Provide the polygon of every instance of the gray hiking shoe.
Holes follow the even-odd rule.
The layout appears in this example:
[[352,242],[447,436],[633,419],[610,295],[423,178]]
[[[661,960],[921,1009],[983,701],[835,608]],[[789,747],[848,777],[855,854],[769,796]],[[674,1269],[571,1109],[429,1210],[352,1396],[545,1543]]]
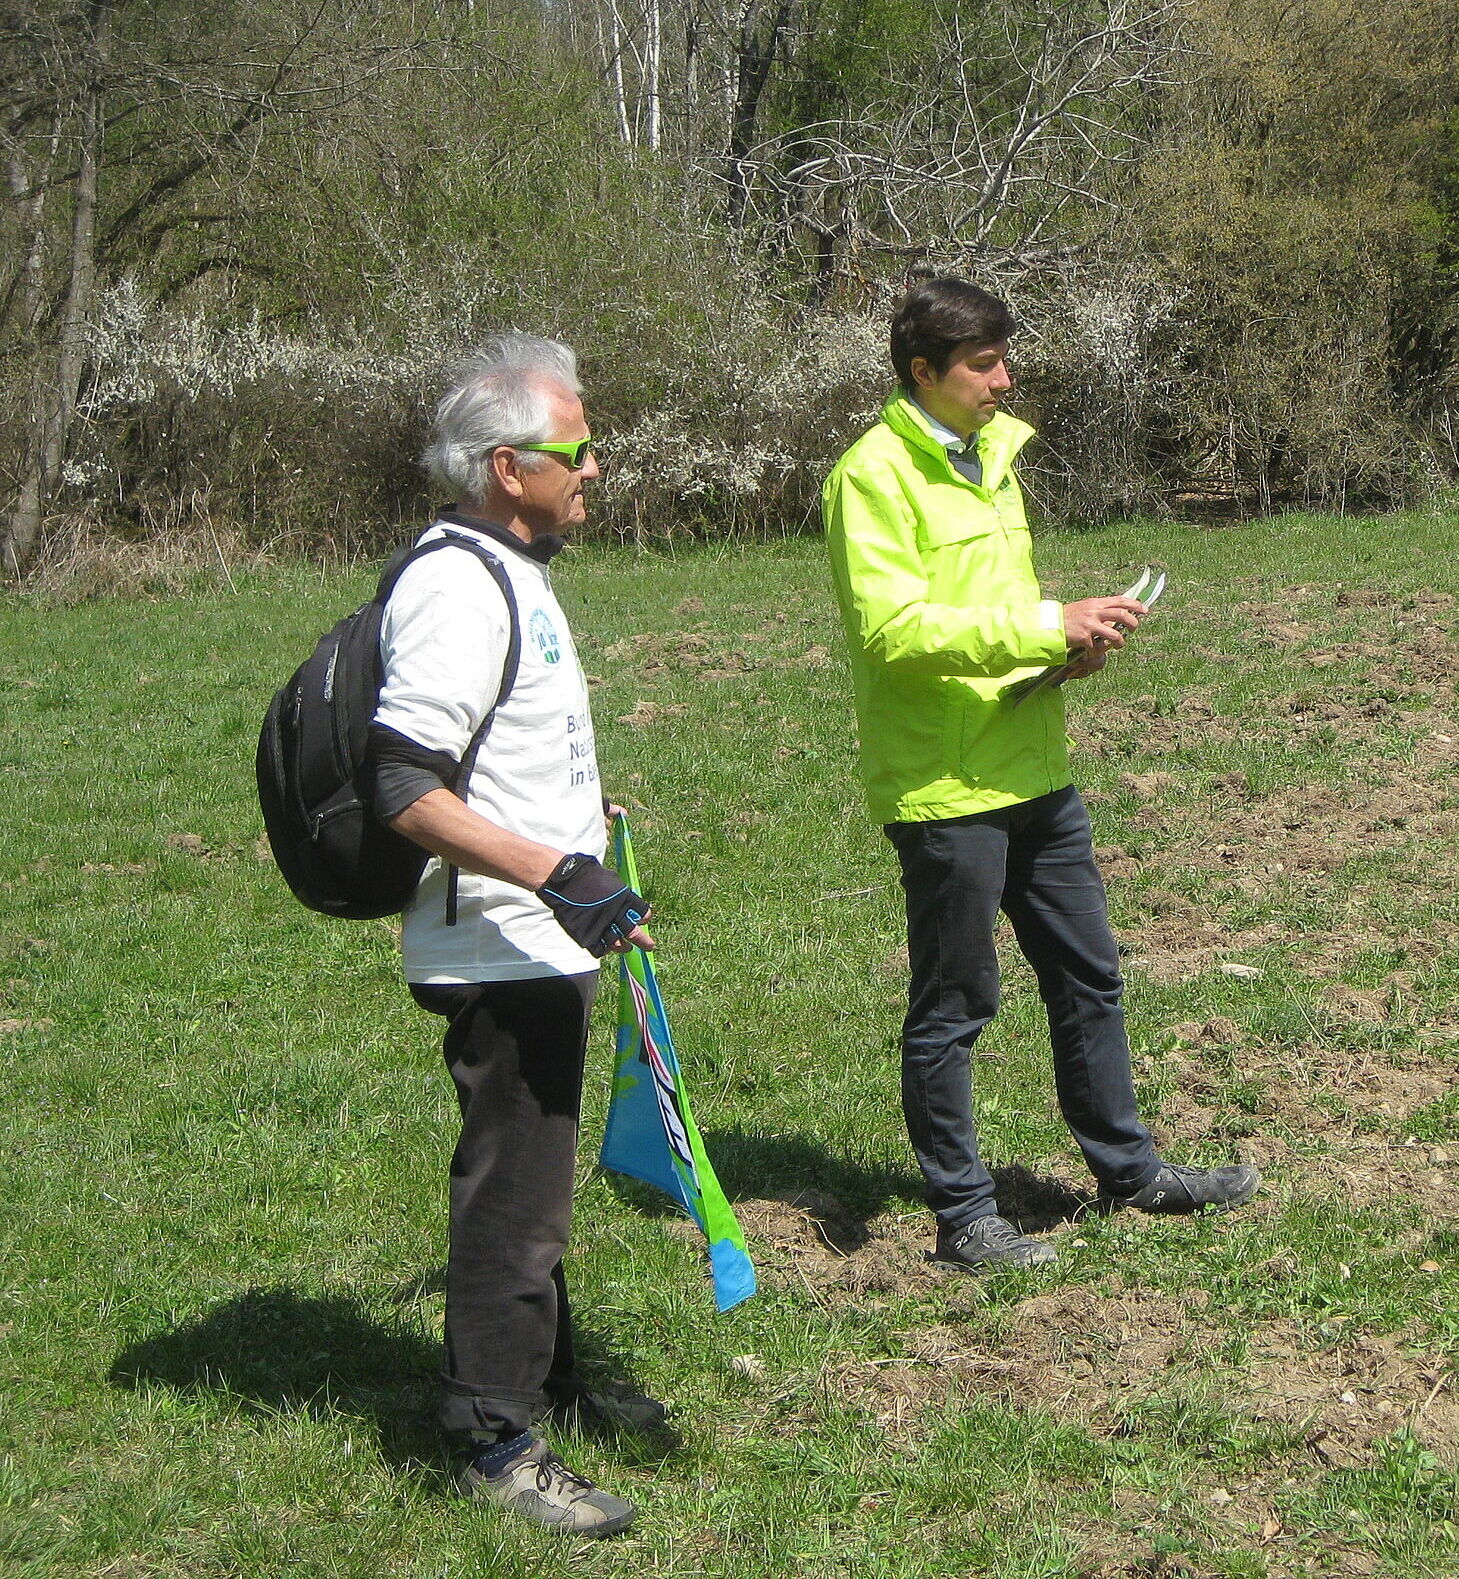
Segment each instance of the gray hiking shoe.
[[1162,1164],[1155,1176],[1133,1195],[1118,1197],[1100,1186],[1099,1199],[1110,1207],[1130,1207],[1153,1214],[1191,1214],[1209,1209],[1220,1211],[1228,1210],[1249,1201],[1260,1186],[1260,1175],[1254,1167],[1234,1164],[1206,1170],[1174,1164]]
[[977,1218],[955,1231],[939,1227],[936,1250],[928,1257],[932,1262],[972,1271],[983,1271],[998,1267],[1030,1268],[1047,1265],[1057,1260],[1057,1252],[1052,1245],[1022,1235],[1006,1220],[995,1214]]
[[468,1460],[458,1473],[457,1486],[464,1496],[494,1504],[518,1514],[547,1529],[582,1538],[602,1538],[627,1528],[638,1512],[632,1503],[605,1491],[572,1470],[535,1435],[527,1448],[494,1474],[485,1474],[477,1467],[478,1459]]
[[660,1401],[623,1385],[610,1383],[599,1387],[590,1387],[583,1383],[573,1383],[549,1392],[540,1411],[534,1418],[550,1418],[560,1426],[591,1432],[625,1431],[639,1433],[651,1433],[665,1428],[669,1410]]

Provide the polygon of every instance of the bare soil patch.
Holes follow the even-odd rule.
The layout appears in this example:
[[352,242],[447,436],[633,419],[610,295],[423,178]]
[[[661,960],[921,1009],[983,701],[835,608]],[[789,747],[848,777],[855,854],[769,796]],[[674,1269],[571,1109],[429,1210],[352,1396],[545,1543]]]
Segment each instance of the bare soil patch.
[[[1405,1130],[1411,1116],[1459,1091],[1459,1012],[1422,1004],[1424,969],[1451,950],[1445,929],[1415,927],[1395,893],[1423,908],[1459,891],[1459,811],[1447,806],[1459,757],[1459,644],[1453,642],[1454,598],[1427,594],[1396,608],[1382,590],[1288,588],[1279,601],[1251,599],[1236,606],[1238,631],[1216,634],[1234,674],[1287,664],[1294,676],[1257,717],[1213,689],[1092,706],[1077,718],[1085,752],[1106,759],[1132,835],[1098,850],[1102,868],[1133,919],[1120,929],[1130,967],[1159,982],[1183,982],[1227,964],[1268,979],[1285,970],[1312,1013],[1311,1038],[1271,1045],[1228,1016],[1185,1021],[1168,1028],[1170,1046],[1142,1071],[1160,1082],[1157,1135],[1258,1164],[1271,1186],[1248,1210],[1273,1214],[1295,1193],[1361,1209],[1396,1202],[1423,1227],[1385,1240],[1406,1277],[1426,1279],[1431,1228],[1454,1221],[1459,1145],[1432,1145]],[[859,1217],[823,1191],[737,1204],[765,1281],[807,1294],[826,1310],[914,1300],[930,1320],[898,1333],[882,1354],[828,1353],[815,1382],[821,1397],[859,1412],[892,1441],[913,1449],[962,1408],[980,1405],[1053,1417],[1115,1442],[1176,1432],[1184,1410],[1204,1411],[1251,1445],[1241,1477],[1197,1476],[1191,1526],[1229,1532],[1229,1545],[1260,1550],[1272,1578],[1311,1571],[1312,1554],[1283,1529],[1281,1507],[1333,1470],[1370,1466],[1400,1432],[1412,1433],[1444,1466],[1459,1466],[1459,1379],[1418,1327],[1396,1335],[1282,1318],[1233,1324],[1200,1287],[1176,1296],[1137,1286],[1062,1287],[1005,1305],[981,1299],[963,1276],[928,1264],[934,1228],[926,1212]],[[1085,1579],[1229,1572],[1190,1554],[1131,1556],[1173,1513],[1154,1491],[1115,1481],[1111,1516],[1079,1531]],[[1010,1168],[999,1178],[1001,1209],[1027,1231],[1077,1237],[1091,1197],[1077,1185]],[[1273,782],[1258,766],[1193,775],[1181,766],[1251,742],[1270,742],[1273,761],[1324,760],[1329,780]],[[777,620],[733,644],[743,654],[788,661],[795,626]],[[1372,1547],[1334,1535],[1323,1544],[1324,1571],[1377,1572]],[[702,673],[726,667],[702,644],[671,654],[635,652]],[[1305,1269],[1280,1254],[1250,1271],[1254,1285],[1303,1276]],[[765,1415],[783,1417],[792,1393],[764,1398]],[[1375,981],[1371,958],[1391,954],[1397,963]],[[898,976],[907,966],[901,950],[883,965]],[[1333,777],[1333,757],[1353,770]]]
[[[1237,606],[1246,645],[1258,656],[1229,660],[1239,667],[1266,664],[1262,648],[1299,656],[1312,681],[1271,698],[1265,718],[1222,713],[1210,691],[1193,690],[1165,702],[1153,696],[1092,708],[1077,722],[1085,749],[1094,756],[1127,756],[1136,745],[1143,763],[1168,754],[1207,755],[1227,742],[1268,740],[1283,752],[1300,756],[1303,747],[1352,761],[1353,774],[1339,783],[1297,781],[1260,793],[1240,770],[1200,782],[1154,767],[1118,774],[1116,787],[1138,803],[1132,818],[1143,856],[1113,844],[1097,852],[1111,884],[1137,883],[1149,864],[1180,877],[1137,894],[1144,916],[1123,932],[1131,963],[1158,981],[1181,981],[1245,952],[1292,944],[1319,976],[1337,978],[1355,954],[1400,942],[1411,953],[1435,955],[1444,940],[1396,936],[1372,917],[1373,885],[1347,879],[1354,862],[1379,857],[1411,862],[1413,881],[1431,895],[1450,893],[1459,881],[1459,811],[1445,805],[1459,758],[1459,651],[1448,635],[1455,602],[1446,594],[1425,594],[1399,609],[1383,608],[1384,628],[1335,646],[1320,644],[1336,617],[1329,599],[1298,588],[1289,603],[1245,602]],[[1326,924],[1299,939],[1283,917],[1251,921],[1251,902],[1277,895],[1315,900]],[[1382,596],[1355,589],[1337,592],[1337,609],[1382,604]],[[1363,1011],[1370,1006],[1338,993],[1334,1007]]]
[[[1353,1331],[1314,1345],[1312,1330],[1285,1318],[1234,1331],[1203,1289],[1176,1296],[1141,1287],[1063,1287],[1004,1307],[959,1311],[963,1275],[931,1267],[924,1258],[931,1237],[926,1216],[885,1214],[863,1222],[828,1195],[808,1191],[786,1200],[763,1199],[740,1203],[739,1213],[766,1279],[803,1287],[827,1309],[893,1289],[949,1295],[943,1318],[896,1334],[897,1351],[873,1359],[842,1352],[827,1355],[816,1383],[824,1397],[860,1412],[892,1441],[911,1449],[968,1404],[1047,1414],[1113,1440],[1167,1432],[1193,1400],[1246,1433],[1270,1432],[1269,1469],[1227,1486],[1212,1472],[1210,1510],[1240,1525],[1243,1537],[1280,1541],[1277,1494],[1335,1467],[1365,1466],[1400,1431],[1410,1432],[1445,1465],[1459,1465],[1459,1385],[1449,1359],[1396,1337]],[[1277,1259],[1260,1274],[1279,1279],[1297,1270]],[[783,1411],[784,1394],[766,1400],[768,1411]],[[1138,1571],[1094,1566],[1089,1573]]]
[[[742,1202],[741,1215],[762,1268],[772,1281],[798,1282],[827,1308],[914,1283],[947,1291],[952,1299],[943,1319],[896,1334],[897,1350],[872,1359],[844,1352],[827,1355],[816,1383],[823,1397],[864,1414],[891,1441],[912,1450],[951,1414],[971,1404],[1050,1415],[1112,1440],[1169,1433],[1193,1402],[1230,1421],[1232,1429],[1271,1440],[1260,1471],[1230,1485],[1214,1471],[1203,1497],[1218,1519],[1229,1520],[1242,1540],[1280,1543],[1279,1495],[1334,1468],[1364,1466],[1400,1431],[1412,1433],[1443,1465],[1459,1465],[1459,1400],[1450,1361],[1395,1337],[1356,1332],[1314,1345],[1311,1332],[1290,1319],[1235,1332],[1201,1289],[1176,1297],[1142,1287],[1064,1287],[1003,1307],[961,1314],[956,1307],[963,1276],[928,1266],[926,1221],[887,1214],[862,1223],[830,1197],[809,1191],[795,1199]],[[1091,1530],[1091,1574],[1138,1571],[1098,1566],[1099,1537]],[[784,1413],[784,1393],[765,1400],[766,1412]],[[1129,1497],[1116,1496],[1120,1514],[1138,1514]],[[1295,1270],[1275,1263],[1262,1272],[1277,1279]],[[1128,1563],[1128,1533],[1115,1548]]]
[[[1432,1145],[1405,1134],[1405,1122],[1419,1111],[1459,1091],[1459,1068],[1451,1059],[1381,1053],[1320,1044],[1274,1050],[1248,1039],[1232,1019],[1219,1017],[1203,1023],[1187,1022],[1172,1028],[1179,1044],[1164,1058],[1174,1083],[1157,1116],[1157,1129],[1193,1143],[1209,1139],[1238,1140],[1241,1157],[1292,1187],[1317,1191],[1358,1208],[1396,1199],[1441,1223],[1452,1219],[1459,1182],[1459,1146]],[[1239,1071],[1244,1108],[1234,1112],[1227,1092],[1232,1069]],[[1382,994],[1374,1004],[1364,996],[1353,1012],[1381,1017]]]

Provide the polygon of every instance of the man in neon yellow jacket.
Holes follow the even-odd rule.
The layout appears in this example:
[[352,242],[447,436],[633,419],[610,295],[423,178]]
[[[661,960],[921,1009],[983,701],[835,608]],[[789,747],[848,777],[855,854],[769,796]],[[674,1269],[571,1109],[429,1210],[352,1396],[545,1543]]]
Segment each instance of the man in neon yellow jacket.
[[1255,1169],[1238,1165],[1203,1170],[1164,1163],[1136,1112],[1117,954],[1084,806],[1070,778],[1062,692],[1048,686],[1015,707],[1002,693],[1022,677],[1076,654],[1075,679],[1098,670],[1146,612],[1133,598],[1105,596],[1062,605],[1040,595],[1014,464],[1033,429],[998,409],[1011,384],[1005,361],[1014,320],[1004,304],[966,281],[943,278],[915,286],[893,318],[891,346],[900,388],[884,405],[880,421],[845,453],[826,481],[823,504],[834,582],[849,642],[866,797],[902,862],[912,979],[903,1038],[903,1107],[938,1229],[934,1260],[966,1268],[1054,1261],[1053,1246],[1024,1236],[997,1214],[995,1186],[979,1155],[971,1105],[970,1048],[996,1011],[999,975],[992,928],[1002,908],[1037,976],[1050,1025],[1056,1089],[1062,1112],[1107,1201],[1162,1213],[1238,1206],[1259,1187]]

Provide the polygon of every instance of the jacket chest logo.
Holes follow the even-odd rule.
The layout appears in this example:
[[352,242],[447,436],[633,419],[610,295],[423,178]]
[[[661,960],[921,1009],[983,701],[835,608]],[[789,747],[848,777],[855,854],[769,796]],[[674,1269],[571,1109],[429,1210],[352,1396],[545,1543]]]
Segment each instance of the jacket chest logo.
[[560,660],[562,655],[560,638],[550,617],[545,610],[538,608],[533,613],[528,624],[528,635],[545,663],[555,666]]

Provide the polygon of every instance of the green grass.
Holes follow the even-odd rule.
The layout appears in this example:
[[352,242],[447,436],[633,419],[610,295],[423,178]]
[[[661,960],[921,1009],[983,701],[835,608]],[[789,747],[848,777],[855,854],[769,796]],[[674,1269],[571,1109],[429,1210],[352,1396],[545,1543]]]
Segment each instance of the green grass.
[[[448,1499],[432,1419],[453,1101],[430,1022],[402,991],[390,925],[330,923],[295,906],[259,849],[250,757],[268,692],[371,579],[283,567],[157,602],[0,606],[0,1052],[7,1098],[0,1116],[0,1573],[20,1576],[508,1576],[588,1569],[608,1575],[856,1578],[1459,1573],[1459,1408],[1451,1394],[1459,1272],[1448,1147],[1459,1167],[1459,874],[1453,518],[1420,515],[1370,521],[1295,516],[1224,530],[1138,525],[1040,540],[1046,583],[1067,597],[1122,586],[1148,558],[1168,566],[1172,589],[1130,653],[1071,695],[1071,721],[1128,958],[1132,1039],[1144,1106],[1176,1157],[1257,1159],[1269,1187],[1242,1213],[1199,1223],[1088,1217],[1055,1227],[1062,1259],[1053,1275],[940,1280],[919,1262],[930,1236],[896,1101],[903,939],[894,861],[860,806],[846,673],[818,543],[666,554],[578,551],[556,573],[591,675],[606,786],[629,806],[657,922],[660,975],[710,1154],[751,1227],[763,1294],[726,1317],[712,1315],[699,1248],[671,1213],[592,1166],[607,1095],[607,1003],[595,1038],[571,1273],[588,1361],[676,1404],[677,1442],[568,1440],[568,1457],[645,1510],[629,1537],[577,1550]],[[979,1049],[978,1101],[989,1160],[1080,1187],[1081,1169],[1051,1100],[1046,1037],[1028,971],[1009,955],[1004,1010]],[[838,1256],[806,1212],[859,1228]]]

